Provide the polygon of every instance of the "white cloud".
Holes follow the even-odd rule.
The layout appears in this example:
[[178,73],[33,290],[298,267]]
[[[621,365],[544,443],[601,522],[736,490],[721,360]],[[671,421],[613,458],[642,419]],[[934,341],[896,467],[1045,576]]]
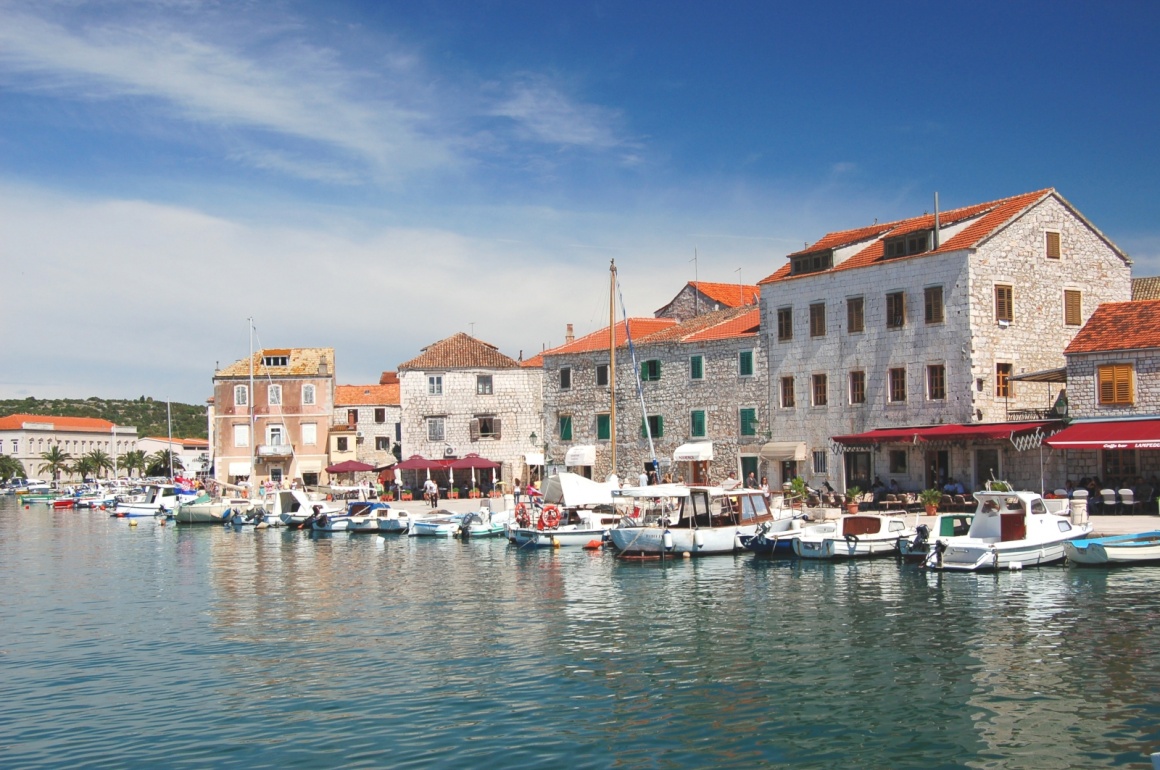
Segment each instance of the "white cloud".
[[542,78],[529,77],[512,85],[509,95],[493,108],[493,114],[513,120],[529,136],[537,141],[549,144],[596,149],[607,149],[619,147],[627,142],[616,134],[615,126],[618,119],[617,113],[605,107],[575,101],[563,94],[559,88]]

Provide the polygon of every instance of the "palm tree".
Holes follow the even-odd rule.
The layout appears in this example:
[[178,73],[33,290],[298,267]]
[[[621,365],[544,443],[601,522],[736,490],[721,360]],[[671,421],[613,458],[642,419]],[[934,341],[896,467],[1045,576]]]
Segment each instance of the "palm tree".
[[114,464],[111,457],[106,453],[99,449],[95,449],[85,455],[85,458],[89,459],[93,467],[93,472],[98,476],[103,476],[105,471],[114,470]]
[[141,450],[130,450],[124,455],[118,458],[118,467],[124,469],[131,477],[133,470],[139,470],[143,475],[147,465],[145,452]]
[[0,479],[9,479],[19,477],[26,478],[26,472],[22,463],[18,460],[8,455],[0,455]]
[[72,473],[79,476],[82,481],[87,479],[93,475],[97,470],[96,464],[90,455],[84,455],[74,461],[70,467]]
[[39,455],[42,462],[40,468],[41,473],[47,471],[51,473],[54,481],[58,481],[61,472],[67,470],[72,459],[71,454],[61,451],[60,447],[56,445],[51,445],[49,450]]
[[[149,476],[168,476],[170,473],[170,467],[174,470],[183,470],[183,466],[180,460],[177,456],[172,454],[170,450],[161,450],[146,458],[147,469],[145,473]],[[172,456],[172,466],[171,463],[171,454]]]

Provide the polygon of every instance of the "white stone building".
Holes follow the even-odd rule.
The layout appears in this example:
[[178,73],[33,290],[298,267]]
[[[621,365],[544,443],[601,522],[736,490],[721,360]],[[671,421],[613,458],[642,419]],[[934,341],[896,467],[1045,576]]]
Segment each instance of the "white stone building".
[[[127,426],[117,426],[106,420],[94,418],[14,414],[0,418],[0,452],[16,459],[23,465],[27,477],[49,479],[50,475],[42,474],[42,455],[55,446],[75,460],[93,451],[102,451],[113,461],[138,447],[137,428]],[[61,474],[61,479],[76,479],[75,475],[67,471]]]
[[[1042,388],[1014,386],[1011,375],[1062,367],[1064,349],[1099,304],[1130,299],[1130,259],[1056,191],[1049,189],[987,203],[830,234],[789,258],[785,265],[760,283],[764,347],[768,357],[773,436],[780,441],[804,441],[811,455],[803,476],[815,487],[825,481],[840,489],[848,483],[866,487],[874,476],[897,479],[903,488],[916,489],[941,484],[949,475],[976,489],[992,474],[1038,490],[1041,481],[1038,452],[1017,452],[1012,438],[1035,433],[1051,408]],[[928,435],[927,427],[963,425],[963,430],[941,429]],[[870,434],[882,428],[896,429],[896,434]]]
[[[514,478],[527,478],[529,457],[539,452],[538,441],[531,436],[541,431],[542,398],[541,391],[542,371],[533,364],[525,365],[499,352],[496,347],[463,333],[459,333],[425,347],[420,355],[398,366],[401,412],[401,433],[405,456],[419,455],[431,460],[460,458],[473,453],[502,466],[496,477],[509,482]],[[466,486],[468,476],[462,476],[456,480],[456,487]]]
[[[401,448],[397,454],[394,449],[402,444],[402,414],[399,379],[395,372],[385,372],[377,385],[341,385],[336,387],[332,433],[336,433],[335,439],[347,439],[349,448],[338,449],[337,442],[332,449],[331,464],[335,464],[343,459],[352,459],[378,467],[391,464],[401,457]],[[335,453],[340,451],[344,453],[340,460]]]
[[145,453],[147,457],[163,451],[171,451],[175,460],[175,474],[193,476],[200,474],[207,473],[211,465],[208,440],[197,438],[175,438],[149,436],[138,440],[136,449]]
[[760,296],[760,288],[755,285],[749,285],[699,281],[689,281],[672,300],[653,314],[658,318],[670,318],[683,321],[720,310],[758,304]]

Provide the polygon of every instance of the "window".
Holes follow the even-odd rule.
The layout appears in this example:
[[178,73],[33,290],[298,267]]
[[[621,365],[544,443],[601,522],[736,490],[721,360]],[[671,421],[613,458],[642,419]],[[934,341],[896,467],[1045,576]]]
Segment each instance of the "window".
[[864,331],[864,301],[863,297],[852,297],[847,299],[847,329],[848,333],[860,333]]
[[884,258],[889,259],[921,253],[928,251],[930,247],[932,231],[924,230],[884,240]]
[[1003,398],[1009,398],[1014,396],[1013,388],[1010,381],[1010,377],[1012,373],[1012,364],[1008,363],[998,363],[996,366],[996,385],[995,396]]
[[904,474],[908,472],[908,455],[906,450],[890,450],[889,455],[889,472],[892,474]]
[[865,384],[865,371],[851,371],[849,374],[849,398],[851,404],[864,404],[866,399]]
[[894,292],[886,295],[886,324],[887,328],[895,329],[904,327],[905,321],[905,301],[903,292]]
[[312,384],[305,384],[302,388],[302,401],[303,405],[314,405],[316,402],[316,386]]
[[814,374],[812,377],[812,397],[814,406],[826,406],[828,402],[828,395],[827,390],[828,382],[827,375],[823,373],[821,374]]
[[481,439],[497,439],[501,438],[502,426],[502,418],[487,415],[476,417],[470,420],[469,425],[470,441],[477,441]]
[[1099,403],[1105,405],[1130,405],[1134,403],[1132,391],[1133,369],[1133,364],[1111,364],[1097,366]]
[[443,391],[442,377],[439,375],[428,376],[428,395],[442,395]]
[[234,400],[235,406],[248,406],[248,387],[244,385],[239,385],[234,387]]
[[753,376],[754,372],[753,355],[753,351],[739,351],[739,376],[746,377]]
[[348,451],[349,445],[349,441],[348,437],[342,436],[344,437],[336,437],[336,451],[343,452]]
[[374,422],[378,424],[385,423],[386,419],[386,412],[385,408],[374,408]]
[[1066,325],[1078,326],[1082,325],[1082,295],[1080,291],[1076,290],[1064,290],[1064,319]]
[[945,365],[939,364],[927,366],[927,397],[931,400],[945,400],[946,396],[946,384]]
[[315,446],[317,443],[317,425],[314,423],[304,423],[300,425],[302,444],[308,446]]
[[269,367],[284,367],[288,366],[288,355],[265,355],[262,359],[262,365]]
[[1045,234],[1045,250],[1047,259],[1061,259],[1061,245],[1059,232],[1047,231]]
[[609,414],[598,414],[596,417],[596,436],[598,440],[611,440],[611,419]]
[[[648,415],[647,422],[648,435],[655,439],[663,437],[663,416],[659,415]],[[646,422],[642,420],[641,427],[641,436],[646,438]]]
[[266,443],[269,445],[280,446],[285,444],[284,437],[284,429],[282,425],[268,425],[266,429]]
[[347,422],[348,426],[356,426],[359,420],[359,411],[356,407],[355,409],[347,409]]
[[925,322],[929,324],[943,323],[944,319],[943,286],[925,287],[924,294]]
[[758,425],[757,410],[754,408],[740,408],[739,413],[740,435],[745,436],[755,436],[757,433],[757,423]]
[[384,436],[375,436],[375,451],[389,451],[389,439]]
[[828,269],[832,266],[832,258],[833,254],[832,250],[828,250],[811,254],[795,256],[791,259],[791,275],[796,275],[806,273],[818,272]]
[[996,285],[994,290],[995,292],[995,317],[997,322],[1004,323],[1009,323],[1013,321],[1013,287],[1009,285]]
[[793,408],[795,405],[794,380],[792,376],[781,378],[781,406],[784,408]]
[[704,360],[702,355],[695,355],[690,357],[690,379],[695,380],[700,380],[704,379]]
[[605,387],[609,385],[609,364],[600,364],[596,366],[595,374],[596,378],[596,385]]
[[793,340],[793,330],[792,307],[778,308],[777,316],[778,341],[784,341]]
[[558,433],[560,440],[568,441],[572,441],[572,417],[569,415],[561,415],[558,419]]
[[889,388],[889,402],[906,402],[906,372],[905,368],[893,368],[888,370]]
[[233,429],[234,447],[248,447],[250,444],[250,431],[248,425],[234,425]]
[[1132,477],[1138,474],[1135,449],[1106,449],[1102,451],[1103,459],[1103,478],[1122,477]]
[[661,377],[661,362],[656,359],[652,359],[641,362],[641,380],[646,382],[651,381],[659,381]]
[[445,419],[442,417],[429,417],[427,420],[427,438],[429,442],[441,442],[445,440]]
[[812,452],[813,466],[813,470],[814,474],[827,474],[827,456],[825,450],[816,450]]
[[810,337],[821,337],[826,335],[826,313],[825,302],[820,303],[814,303],[810,305]]
[[690,437],[706,437],[706,414],[704,410],[695,410],[691,412],[690,429]]
[[282,392],[281,385],[273,384],[268,385],[268,392],[267,396],[269,405],[274,406],[280,406],[282,402]]
[[476,382],[476,391],[477,395],[493,395],[493,379],[492,375],[477,375]]
[[571,386],[571,367],[562,367],[559,371],[559,388],[562,390],[570,390]]

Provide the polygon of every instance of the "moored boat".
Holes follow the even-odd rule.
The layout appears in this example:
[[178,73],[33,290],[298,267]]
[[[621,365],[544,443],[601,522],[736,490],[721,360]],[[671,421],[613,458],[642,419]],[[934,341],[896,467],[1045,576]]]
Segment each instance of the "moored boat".
[[899,549],[904,562],[922,564],[929,555],[934,542],[931,538],[932,530],[934,539],[968,535],[973,514],[956,512],[938,514],[933,526],[922,524],[917,525],[913,538],[899,538]]
[[1070,540],[1063,543],[1068,563],[1087,566],[1104,565],[1144,564],[1160,562],[1160,529],[1146,532],[1105,537]]
[[903,516],[886,514],[852,514],[805,528],[792,541],[795,554],[801,558],[827,560],[887,556],[898,552],[900,538],[909,538],[915,534],[915,529],[909,526]]

